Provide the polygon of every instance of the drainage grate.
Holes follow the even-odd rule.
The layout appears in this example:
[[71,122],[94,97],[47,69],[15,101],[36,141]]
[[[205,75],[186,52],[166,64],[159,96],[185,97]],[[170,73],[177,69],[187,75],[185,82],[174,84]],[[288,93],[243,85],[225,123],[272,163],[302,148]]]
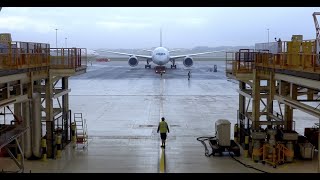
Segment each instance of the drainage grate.
[[[139,128],[152,127],[158,127],[158,125],[139,125]],[[169,127],[180,127],[180,125],[169,125]]]
[[180,125],[168,125],[171,127],[180,127]]
[[140,128],[147,127],[157,127],[157,125],[139,125]]

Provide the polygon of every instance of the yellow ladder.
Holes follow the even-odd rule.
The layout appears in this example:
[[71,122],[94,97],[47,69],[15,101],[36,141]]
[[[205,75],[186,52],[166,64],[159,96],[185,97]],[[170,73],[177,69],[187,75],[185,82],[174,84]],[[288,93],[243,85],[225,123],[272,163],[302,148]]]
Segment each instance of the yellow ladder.
[[87,120],[83,119],[82,113],[74,113],[74,120],[76,127],[76,141],[77,147],[77,149],[79,144],[80,144],[84,145],[82,147],[83,149],[88,146],[88,139],[87,126],[86,121]]

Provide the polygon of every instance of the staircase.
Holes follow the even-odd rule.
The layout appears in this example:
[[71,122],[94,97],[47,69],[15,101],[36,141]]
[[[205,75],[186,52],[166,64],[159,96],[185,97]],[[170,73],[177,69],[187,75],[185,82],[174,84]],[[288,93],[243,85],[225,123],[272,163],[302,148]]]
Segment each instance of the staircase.
[[86,121],[87,120],[83,119],[82,113],[74,113],[74,121],[76,125],[76,144],[78,149],[80,144],[81,146],[83,149],[88,146],[88,141],[87,126]]

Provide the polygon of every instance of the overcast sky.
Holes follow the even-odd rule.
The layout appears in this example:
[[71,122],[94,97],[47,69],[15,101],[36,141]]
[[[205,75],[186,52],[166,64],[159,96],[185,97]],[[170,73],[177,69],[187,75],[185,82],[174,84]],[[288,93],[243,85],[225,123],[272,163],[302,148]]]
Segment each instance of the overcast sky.
[[14,41],[26,41],[50,43],[52,48],[56,46],[56,27],[58,30],[58,47],[65,46],[65,38],[67,38],[67,43],[68,47],[82,47],[91,49],[100,48],[147,48],[159,46],[159,36],[160,26],[163,30],[163,46],[170,48],[191,48],[197,46],[208,46],[212,47],[223,46],[253,45],[257,42],[267,42],[269,28],[269,38],[273,42],[275,37],[285,40],[290,40],[292,34],[300,34],[304,36],[304,39],[315,39],[316,33],[312,13],[320,10],[320,8],[309,8],[305,7],[301,8],[249,7],[251,8],[237,7],[222,8],[210,7],[199,8],[152,7],[121,7],[113,8],[65,7],[51,8],[39,7],[34,8],[16,7],[10,7],[1,9],[0,16],[0,32],[10,32]]

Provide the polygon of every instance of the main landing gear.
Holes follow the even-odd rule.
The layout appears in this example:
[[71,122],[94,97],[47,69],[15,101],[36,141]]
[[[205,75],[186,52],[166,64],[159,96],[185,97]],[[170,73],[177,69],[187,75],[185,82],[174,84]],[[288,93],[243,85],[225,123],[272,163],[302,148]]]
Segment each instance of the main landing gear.
[[171,61],[174,63],[171,65],[171,69],[174,68],[176,69],[175,61]]
[[145,68],[151,68],[151,64],[150,66],[149,61],[147,61],[147,65],[145,65]]

